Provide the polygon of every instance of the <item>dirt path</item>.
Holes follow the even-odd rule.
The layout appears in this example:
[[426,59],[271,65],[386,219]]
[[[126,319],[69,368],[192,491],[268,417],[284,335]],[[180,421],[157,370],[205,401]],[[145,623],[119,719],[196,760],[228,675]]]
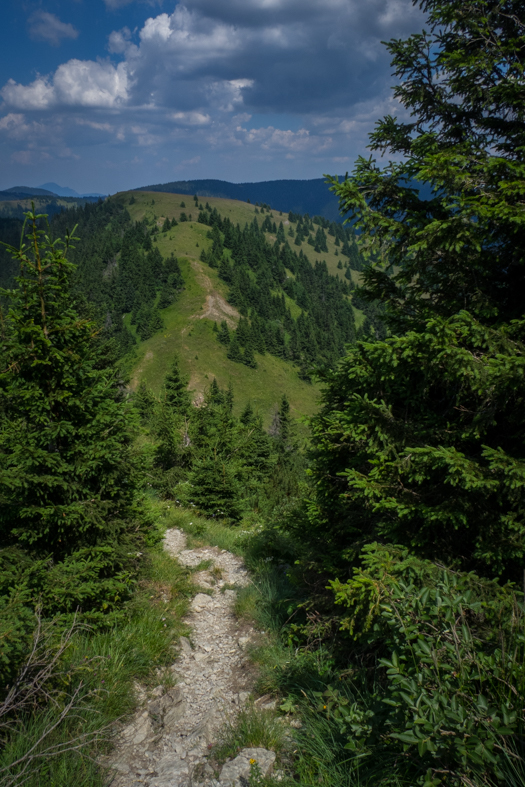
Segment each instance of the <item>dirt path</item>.
[[176,687],[166,692],[159,686],[149,698],[143,692],[140,708],[132,721],[121,731],[110,763],[117,773],[111,787],[191,787],[196,777],[211,777],[211,770],[206,764],[206,755],[221,725],[246,702],[253,680],[251,667],[245,655],[245,649],[255,631],[235,619],[233,608],[236,592],[227,586],[244,586],[250,581],[241,559],[215,547],[205,547],[192,550],[186,549],[186,538],[180,529],[167,530],[164,543],[166,550],[184,565],[196,567],[203,561],[212,561],[209,569],[196,573],[196,582],[210,594],[199,593],[194,598],[186,621],[192,628],[191,641],[180,637],[180,653],[171,668],[176,680]]
[[197,280],[206,293],[206,299],[202,313],[192,315],[191,319],[202,319],[206,318],[216,321],[220,321],[225,320],[230,328],[234,328],[238,319],[240,316],[238,311],[226,301],[224,297],[213,288],[213,284],[210,278],[205,272],[202,263],[196,260],[192,260],[191,264],[197,275]]

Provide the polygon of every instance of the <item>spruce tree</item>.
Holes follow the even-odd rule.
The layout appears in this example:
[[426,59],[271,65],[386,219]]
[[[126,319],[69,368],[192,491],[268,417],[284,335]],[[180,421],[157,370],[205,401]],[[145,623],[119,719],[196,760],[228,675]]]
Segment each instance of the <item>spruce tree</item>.
[[213,456],[196,462],[191,478],[193,489],[192,500],[199,510],[208,515],[222,519],[229,519],[235,521],[240,518],[239,491],[235,476],[228,462],[217,457]]
[[133,443],[137,425],[133,409],[122,393],[123,387],[115,370],[108,366],[98,327],[75,310],[70,289],[75,266],[67,259],[71,239],[52,241],[40,227],[45,218],[28,212],[20,249],[9,249],[21,267],[16,289],[1,292],[11,305],[7,315],[1,319],[0,370],[0,546],[16,546],[37,557],[51,556],[55,564],[50,569],[52,584],[42,590],[45,609],[73,611],[78,607],[96,617],[112,611],[127,592],[133,564],[146,525],[137,516],[137,488],[140,479]]
[[164,383],[166,404],[175,412],[181,415],[185,415],[188,411],[190,406],[190,394],[187,389],[188,379],[181,373],[179,359],[175,356],[170,369],[166,375]]
[[231,360],[235,362],[242,363],[243,359],[243,355],[235,334],[235,332],[228,348],[227,357]]
[[[409,115],[402,121],[389,116],[381,119],[370,139],[381,160],[359,158],[352,177],[342,183],[331,180],[344,212],[356,219],[368,258],[359,295],[370,306],[381,300],[394,335],[383,340],[359,343],[325,378],[324,408],[313,420],[317,509],[309,530],[301,528],[303,542],[310,534],[312,553],[324,549],[325,566],[339,573],[367,542],[384,541],[404,545],[417,554],[465,570],[522,583],[525,554],[525,432],[523,374],[525,331],[523,296],[525,284],[525,219],[523,208],[525,121],[523,83],[525,40],[522,3],[515,0],[504,3],[429,0],[421,4],[429,16],[427,31],[388,44],[397,78],[396,95]],[[369,311],[367,327],[378,333],[374,314]],[[352,256],[348,238],[344,247]]]
[[148,387],[145,381],[141,381],[135,394],[133,400],[133,402],[140,415],[142,420],[146,422],[150,419],[153,414],[156,402],[157,401],[152,391]]
[[289,440],[291,431],[290,405],[285,393],[283,394],[279,408],[279,436],[283,443],[287,444]]
[[223,320],[220,325],[220,328],[218,332],[218,341],[227,346],[230,344],[230,335],[227,323]]
[[244,350],[243,359],[243,363],[250,368],[257,369],[257,362],[255,358],[253,348],[251,344],[248,344]]

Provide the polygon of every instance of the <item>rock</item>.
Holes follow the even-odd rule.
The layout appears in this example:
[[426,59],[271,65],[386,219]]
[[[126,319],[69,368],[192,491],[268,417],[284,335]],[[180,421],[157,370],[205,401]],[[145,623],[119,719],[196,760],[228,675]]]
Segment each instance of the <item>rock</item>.
[[181,651],[186,655],[191,656],[193,652],[189,639],[183,636],[179,636],[179,642]]
[[161,697],[148,703],[148,713],[151,720],[156,728],[170,728],[185,715],[186,708],[186,704],[180,687],[176,686]]
[[210,607],[213,603],[212,597],[206,594],[198,593],[194,598],[191,605],[193,611],[198,612]]
[[248,782],[250,777],[250,771],[253,764],[257,764],[263,778],[271,773],[276,757],[274,752],[261,748],[248,748],[241,751],[239,755],[233,760],[225,763],[221,771],[219,780],[221,787],[242,787],[243,781]]
[[112,764],[112,767],[120,773],[126,774],[130,772],[130,768],[129,764],[125,761],[119,761]]
[[278,700],[272,697],[268,694],[267,694],[260,697],[256,700],[255,705],[262,710],[266,710],[267,711],[276,709],[278,704]]
[[248,646],[250,643],[250,637],[243,636],[238,639],[238,644],[241,649],[245,650]]

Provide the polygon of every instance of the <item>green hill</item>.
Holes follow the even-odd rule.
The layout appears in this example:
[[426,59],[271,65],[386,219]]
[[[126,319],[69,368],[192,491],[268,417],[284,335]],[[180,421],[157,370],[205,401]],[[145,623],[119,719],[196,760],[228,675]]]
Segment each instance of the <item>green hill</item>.
[[[208,227],[189,220],[158,236],[158,248],[164,257],[174,254],[179,261],[186,286],[175,303],[161,311],[166,329],[138,345],[131,375],[132,386],[136,388],[144,380],[155,392],[159,392],[165,375],[175,354],[179,355],[182,370],[190,379],[189,387],[196,402],[201,402],[204,390],[215,377],[221,387],[227,387],[231,380],[235,395],[235,411],[240,412],[249,400],[269,425],[273,412],[283,393],[287,393],[294,418],[315,413],[319,386],[300,380],[297,368],[287,362],[268,354],[257,355],[258,369],[252,369],[227,359],[226,347],[219,345],[212,323],[226,320],[231,327],[236,327],[240,313],[227,302],[228,288],[218,277],[217,272],[199,260],[201,250],[212,246],[207,236]],[[182,212],[196,219],[193,201],[186,195],[134,193],[135,202],[129,205],[130,193],[123,193],[111,198],[125,205],[134,220],[153,219],[160,228],[166,218],[179,220]],[[256,207],[233,200],[210,198],[208,203],[236,223],[244,224],[253,220]],[[127,316],[126,323],[136,335]]]
[[280,210],[293,211],[297,213],[323,216],[332,221],[341,222],[338,199],[330,191],[324,178],[306,180],[286,179],[258,182],[235,183],[211,179],[201,179],[190,181],[178,181],[141,187],[138,191],[153,192],[164,192],[188,195],[197,194],[201,198],[217,197],[255,203],[266,203]]
[[68,227],[77,222],[80,241],[72,256],[79,272],[77,285],[88,300],[97,307],[109,333],[115,336],[128,369],[134,390],[144,381],[157,394],[176,354],[198,404],[214,377],[222,388],[233,385],[237,413],[250,401],[268,425],[284,392],[295,417],[315,412],[319,389],[309,378],[309,369],[319,364],[331,364],[343,353],[345,344],[354,340],[362,325],[369,329],[361,309],[369,309],[352,296],[362,262],[351,230],[323,218],[271,210],[268,206],[212,197],[195,200],[186,194],[137,191],[119,193],[98,204],[81,207],[53,218],[53,232],[62,237]]
[[[195,210],[192,197],[187,194],[176,194],[155,192],[136,191],[120,193],[111,198],[119,201],[126,206],[132,217],[136,220],[148,219],[156,221],[160,228],[165,218],[180,220],[180,215],[184,212],[196,219],[199,210]],[[209,203],[212,208],[216,208],[220,214],[243,226],[247,222],[251,222],[257,214],[260,220],[267,216],[278,224],[282,220],[286,233],[290,227],[288,212],[270,209],[261,215],[258,206],[237,200],[213,197],[201,197],[199,201]],[[347,259],[341,255],[341,251],[335,244],[335,237],[327,235],[328,252],[315,252],[315,249],[304,242],[297,248],[302,248],[312,263],[325,260],[330,273],[343,279],[345,270],[337,267],[340,262],[343,266]],[[359,272],[350,269],[350,274],[354,282],[359,283]],[[267,233],[268,240],[274,242],[276,238],[271,233]],[[177,243],[177,233],[173,230],[173,239]],[[132,205],[128,204],[132,196],[135,201]],[[181,201],[185,203],[186,207],[180,208]],[[287,236],[292,245],[294,240]],[[184,250],[190,248],[183,245]]]

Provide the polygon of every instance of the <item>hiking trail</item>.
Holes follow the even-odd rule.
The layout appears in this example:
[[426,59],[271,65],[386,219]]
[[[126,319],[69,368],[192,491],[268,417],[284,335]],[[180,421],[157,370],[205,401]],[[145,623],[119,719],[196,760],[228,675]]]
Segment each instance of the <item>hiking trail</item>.
[[189,787],[197,782],[218,786],[243,784],[243,774],[249,766],[247,757],[256,759],[267,773],[272,767],[276,755],[263,749],[246,749],[239,757],[223,766],[219,781],[215,779],[212,768],[207,764],[207,754],[217,739],[217,733],[226,720],[233,717],[247,701],[254,681],[254,671],[246,655],[246,648],[256,635],[255,630],[237,619],[233,612],[236,594],[232,586],[241,587],[249,583],[248,573],[241,558],[216,547],[186,548],[186,538],[182,530],[172,529],[167,531],[164,540],[164,548],[183,565],[195,568],[204,561],[210,561],[210,568],[195,574],[195,583],[208,592],[195,595],[185,622],[192,628],[191,640],[180,636],[180,651],[171,668],[177,685],[166,691],[161,685],[148,694],[138,686],[139,708],[132,719],[118,734],[110,760],[110,767],[116,772],[110,787]]

